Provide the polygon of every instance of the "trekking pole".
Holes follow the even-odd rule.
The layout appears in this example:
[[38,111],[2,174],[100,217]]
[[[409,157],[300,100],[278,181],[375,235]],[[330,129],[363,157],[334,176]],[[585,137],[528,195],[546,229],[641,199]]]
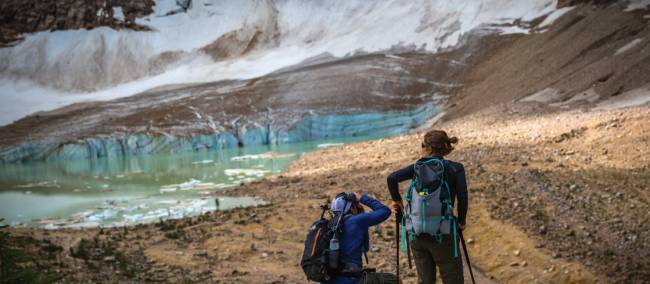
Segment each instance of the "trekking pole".
[[400,226],[401,214],[402,216],[401,210],[397,210],[396,213],[395,233],[396,237],[396,275],[399,282],[400,276],[400,265],[399,261],[400,243]]
[[412,269],[411,250],[410,243],[410,239],[408,229],[407,231],[405,227],[406,248],[407,257],[408,261],[408,265],[409,269]]
[[458,233],[460,237],[462,245],[464,251],[465,257],[470,274],[472,282],[473,283],[475,283],[475,281],[471,265],[470,261],[466,244],[464,237],[462,233],[462,230],[458,230]]

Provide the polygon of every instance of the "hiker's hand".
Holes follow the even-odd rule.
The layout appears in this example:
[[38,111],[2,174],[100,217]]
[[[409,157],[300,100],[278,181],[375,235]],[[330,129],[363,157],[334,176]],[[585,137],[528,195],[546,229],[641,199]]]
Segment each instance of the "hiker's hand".
[[465,228],[465,224],[459,224],[459,228],[462,232]]
[[358,202],[360,202],[360,200],[362,196],[362,194],[358,192],[354,192],[355,197],[355,201]]
[[399,200],[401,201],[392,201],[390,205],[391,208],[393,213],[396,215],[400,212],[403,212],[404,210],[404,208],[403,201]]

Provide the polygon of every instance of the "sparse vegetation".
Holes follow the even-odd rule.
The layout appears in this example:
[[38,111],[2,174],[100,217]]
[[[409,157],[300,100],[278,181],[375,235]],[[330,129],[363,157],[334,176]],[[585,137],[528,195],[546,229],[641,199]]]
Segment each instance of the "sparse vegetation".
[[[60,278],[58,274],[53,272],[48,272],[44,273],[40,272],[39,265],[31,256],[21,249],[16,246],[16,242],[27,241],[25,240],[15,239],[7,232],[0,232],[0,284],[6,284],[39,283],[37,284],[53,283]],[[48,253],[56,253],[61,248],[51,245],[47,246]]]

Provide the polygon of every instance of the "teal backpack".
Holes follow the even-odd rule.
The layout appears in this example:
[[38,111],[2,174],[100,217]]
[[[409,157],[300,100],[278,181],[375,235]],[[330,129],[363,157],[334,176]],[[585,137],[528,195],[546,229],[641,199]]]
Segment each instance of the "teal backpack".
[[453,213],[453,206],[451,200],[451,190],[446,180],[445,161],[437,158],[432,158],[427,160],[419,161],[414,164],[414,175],[406,194],[406,206],[405,213],[402,220],[402,249],[405,250],[407,246],[406,230],[409,234],[409,242],[413,240],[414,236],[422,234],[427,234],[432,236],[441,243],[443,235],[453,235],[454,251],[454,256],[458,258],[457,235],[457,220]]

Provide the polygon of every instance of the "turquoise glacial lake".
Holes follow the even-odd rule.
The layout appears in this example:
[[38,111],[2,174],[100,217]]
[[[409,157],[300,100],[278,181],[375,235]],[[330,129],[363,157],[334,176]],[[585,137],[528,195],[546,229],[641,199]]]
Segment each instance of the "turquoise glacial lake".
[[218,191],[285,171],[289,165],[303,153],[326,147],[333,147],[352,142],[368,140],[373,137],[355,137],[350,138],[277,145],[270,145],[186,153],[133,156],[126,159],[67,160],[5,165],[0,165],[0,218],[6,219],[1,223],[16,226],[40,227],[50,229],[107,226],[121,226],[196,215],[209,211],[259,205],[267,202],[250,197],[220,197]]

